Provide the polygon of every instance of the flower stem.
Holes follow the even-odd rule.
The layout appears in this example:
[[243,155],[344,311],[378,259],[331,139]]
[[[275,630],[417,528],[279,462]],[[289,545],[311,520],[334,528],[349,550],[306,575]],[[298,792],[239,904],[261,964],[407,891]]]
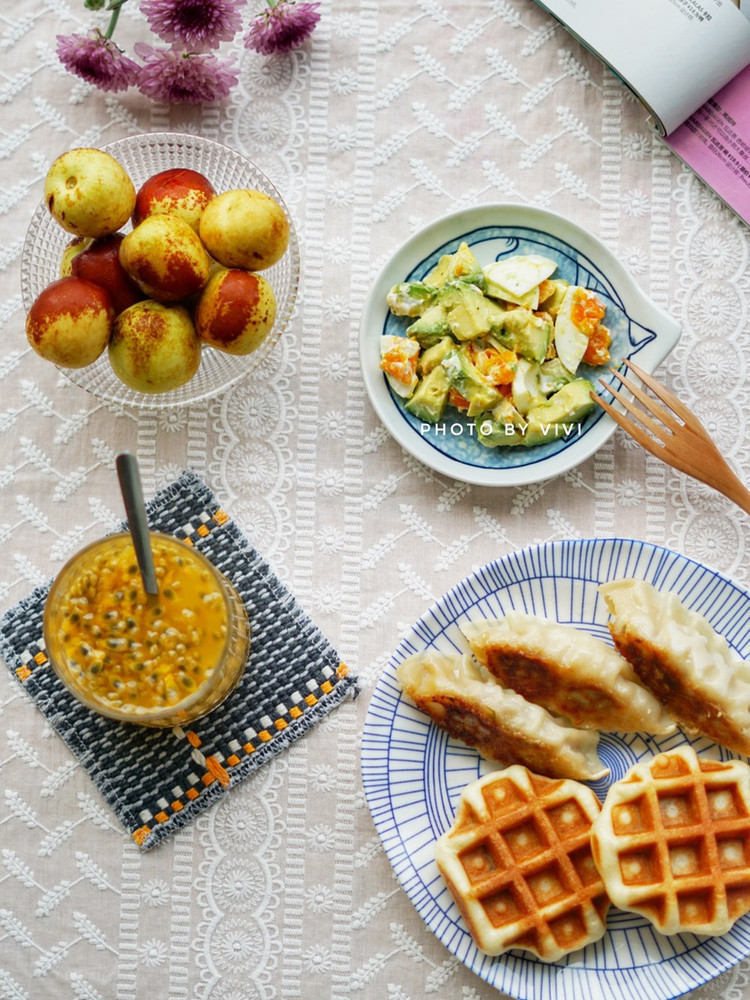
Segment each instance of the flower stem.
[[128,1],[126,0],[111,0],[111,1],[107,9],[112,11],[111,17],[105,33],[104,34],[105,39],[111,39],[114,33],[119,17],[122,6]]

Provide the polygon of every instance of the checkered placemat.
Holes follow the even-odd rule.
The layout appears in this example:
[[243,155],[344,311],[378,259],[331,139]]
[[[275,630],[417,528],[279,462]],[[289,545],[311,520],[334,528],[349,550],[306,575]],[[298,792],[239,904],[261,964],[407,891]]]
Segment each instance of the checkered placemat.
[[234,523],[221,508],[210,489],[193,473],[187,472],[147,503],[150,526],[193,543],[231,580],[247,606],[251,629],[251,646],[248,664],[240,684],[223,704],[185,729],[156,729],[114,722],[83,707],[62,685],[47,661],[42,636],[42,617],[49,584],[35,590],[0,618],[0,653],[51,724],[72,749],[132,837],[144,849],[152,847],[305,732],[347,696],[357,694],[357,683],[334,649]]

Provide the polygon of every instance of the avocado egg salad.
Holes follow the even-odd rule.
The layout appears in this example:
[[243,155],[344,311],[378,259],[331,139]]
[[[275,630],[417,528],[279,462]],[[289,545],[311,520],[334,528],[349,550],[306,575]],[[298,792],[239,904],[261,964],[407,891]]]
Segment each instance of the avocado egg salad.
[[580,365],[601,366],[610,360],[611,335],[602,322],[606,308],[592,291],[555,277],[556,262],[534,253],[507,257],[481,267],[466,242],[454,253],[444,255],[423,281],[408,281],[395,285],[386,295],[390,313],[410,319],[404,335],[381,335],[380,364],[393,391],[404,400],[405,409],[428,427],[444,420],[451,407],[474,420],[476,440],[488,447],[543,444],[553,438],[571,434],[594,405],[590,395],[595,386],[577,373]]

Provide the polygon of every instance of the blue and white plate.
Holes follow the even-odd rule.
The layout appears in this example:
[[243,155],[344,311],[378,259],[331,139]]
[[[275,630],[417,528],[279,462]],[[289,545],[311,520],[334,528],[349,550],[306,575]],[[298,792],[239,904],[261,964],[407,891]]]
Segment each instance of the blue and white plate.
[[[673,551],[640,541],[621,539],[566,540],[527,548],[485,566],[461,582],[430,608],[398,646],[373,693],[363,732],[361,762],[364,787],[375,824],[390,861],[405,890],[429,928],[452,953],[487,983],[520,1000],[579,1000],[583,997],[615,1000],[672,1000],[718,975],[750,953],[750,915],[740,918],[726,935],[712,938],[690,935],[660,936],[643,917],[611,910],[604,939],[550,965],[521,950],[491,959],[476,948],[434,862],[434,842],[451,825],[463,786],[493,768],[474,751],[450,739],[403,697],[394,670],[406,656],[430,647],[445,651],[468,649],[458,627],[462,622],[500,616],[513,608],[577,626],[608,640],[608,612],[596,589],[601,582],[624,577],[644,578],[660,589],[673,590],[688,607],[703,615],[743,658],[750,658],[750,595],[731,580]],[[604,734],[599,754],[611,770],[611,777],[591,785],[602,799],[610,783],[623,775],[633,763],[688,741],[680,732],[659,739],[643,734]],[[691,741],[702,756],[726,760],[730,753],[704,739]]]
[[[646,372],[653,372],[679,341],[681,330],[678,323],[645,295],[622,263],[598,239],[559,214],[528,206],[497,204],[476,207],[443,217],[409,239],[386,264],[367,295],[360,328],[360,362],[366,390],[377,415],[401,446],[433,470],[476,485],[518,486],[559,476],[588,458],[615,432],[614,421],[597,408],[575,431],[533,447],[489,448],[477,442],[473,420],[450,408],[441,424],[426,425],[404,409],[404,401],[393,392],[379,367],[381,334],[401,335],[410,321],[390,314],[385,300],[389,289],[401,281],[424,279],[443,254],[452,253],[465,240],[481,265],[515,254],[541,254],[558,262],[556,276],[594,290],[606,306],[605,323],[612,335],[611,358],[615,366],[632,357]],[[596,384],[600,376],[610,383],[614,379],[608,369],[581,367],[580,372]]]

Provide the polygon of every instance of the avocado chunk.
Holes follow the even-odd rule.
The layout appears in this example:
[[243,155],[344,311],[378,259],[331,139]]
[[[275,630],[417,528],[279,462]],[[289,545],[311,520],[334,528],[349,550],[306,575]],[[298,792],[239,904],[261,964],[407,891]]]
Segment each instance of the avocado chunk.
[[406,330],[406,334],[416,340],[423,349],[435,344],[443,337],[450,333],[447,311],[438,302],[427,308],[423,314],[414,321]]
[[466,242],[462,242],[454,253],[441,256],[437,264],[425,278],[424,283],[438,289],[452,280],[470,275],[482,276],[481,268],[476,258]]
[[595,407],[590,393],[594,391],[594,386],[588,379],[576,378],[565,385],[545,401],[532,407],[526,415],[527,427],[524,437],[524,442],[527,446],[545,443],[579,433],[581,420]]
[[418,363],[418,373],[422,376],[426,376],[434,368],[439,365],[447,354],[457,346],[451,337],[447,336],[442,338],[436,343],[422,351]]
[[491,327],[490,316],[487,306],[487,300],[479,288],[474,285],[463,282],[453,282],[442,289],[439,295],[439,302],[447,310],[448,322],[451,333],[458,340],[462,342],[474,339],[489,333]]
[[540,373],[539,384],[541,392],[546,396],[548,396],[560,389],[564,385],[574,380],[575,376],[566,368],[558,357],[556,357],[544,362],[540,367]]
[[554,318],[557,314],[569,284],[568,282],[562,279],[548,279],[548,285],[552,287],[544,299],[540,299],[538,310],[547,313]]
[[441,364],[437,364],[425,377],[421,379],[414,393],[404,407],[417,418],[428,423],[435,423],[442,419],[445,410],[450,389],[450,384],[447,373]]
[[553,326],[545,319],[522,307],[500,311],[496,322],[492,327],[491,332],[501,345],[534,362],[541,363],[545,359],[553,332]]
[[437,302],[446,311],[450,332],[460,343],[487,335],[495,325],[501,322],[504,311],[497,303],[486,297],[478,286],[464,281],[452,281],[444,286],[438,293]]
[[394,285],[387,294],[386,299],[389,310],[395,315],[414,317],[420,316],[435,300],[437,293],[436,289],[418,281],[416,282],[404,282]]
[[476,421],[477,440],[482,444],[488,447],[504,447],[515,446],[524,444],[524,436],[526,425],[524,418],[518,412],[508,398],[502,397],[501,401],[491,412],[480,415]]
[[490,384],[475,367],[465,352],[459,348],[448,352],[441,363],[441,367],[446,371],[450,386],[458,392],[470,404],[466,415],[475,416],[493,408],[504,398],[501,393]]

